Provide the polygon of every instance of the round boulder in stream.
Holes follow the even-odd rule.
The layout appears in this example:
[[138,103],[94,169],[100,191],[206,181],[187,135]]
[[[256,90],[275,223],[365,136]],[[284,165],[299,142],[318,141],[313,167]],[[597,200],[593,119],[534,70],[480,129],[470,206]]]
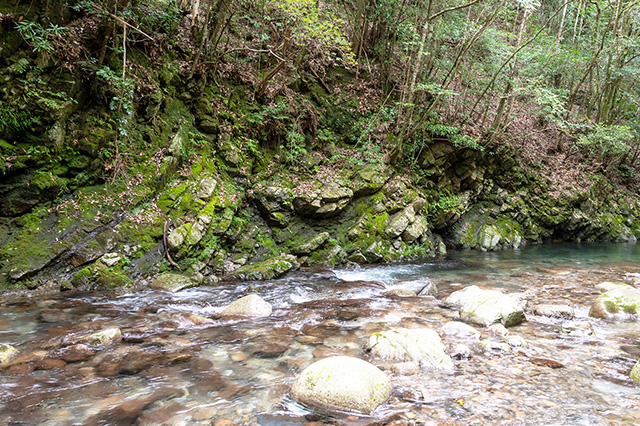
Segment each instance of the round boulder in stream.
[[255,294],[252,294],[241,298],[232,303],[221,312],[222,316],[238,316],[261,317],[267,317],[271,315],[272,311],[272,307],[269,303],[265,301],[259,296]]
[[526,320],[524,311],[520,303],[516,299],[497,290],[488,290],[479,288],[478,286],[473,285],[452,293],[446,300],[447,303],[460,308],[460,317],[465,321],[480,325],[487,326],[496,323],[501,323],[506,327],[516,325]]
[[325,410],[334,411],[359,412],[365,414],[370,414],[387,401],[391,394],[392,389],[390,381],[386,374],[373,365],[360,359],[346,356],[336,356],[323,359],[307,367],[298,377],[293,385],[292,394],[293,398],[302,404]]

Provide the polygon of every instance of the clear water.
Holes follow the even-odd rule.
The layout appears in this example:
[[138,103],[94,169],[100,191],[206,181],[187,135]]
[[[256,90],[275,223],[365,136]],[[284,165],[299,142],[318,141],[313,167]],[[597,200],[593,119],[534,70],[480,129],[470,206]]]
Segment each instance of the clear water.
[[[451,253],[448,258],[408,264],[382,265],[332,271],[318,269],[299,271],[275,281],[230,283],[187,290],[174,294],[151,291],[114,297],[98,293],[87,294],[69,293],[53,297],[0,301],[0,343],[10,343],[20,350],[21,362],[4,370],[0,378],[0,425],[114,425],[127,424],[208,425],[224,419],[239,425],[301,425],[313,421],[321,424],[574,425],[640,425],[640,384],[630,381],[627,374],[640,355],[640,323],[634,319],[614,321],[588,318],[590,304],[600,292],[593,286],[604,281],[623,281],[640,286],[640,244],[567,245],[528,246],[518,251]],[[449,338],[440,332],[446,322],[457,319],[459,314],[440,303],[451,292],[473,284],[519,294],[532,305],[547,303],[572,305],[577,313],[573,321],[526,314],[529,321],[510,329],[510,335],[523,337],[529,346],[506,353],[485,353],[475,341]],[[391,399],[371,416],[320,413],[295,403],[289,396],[289,389],[299,372],[314,361],[332,355],[352,355],[371,361],[389,373],[395,391]],[[472,350],[472,359],[456,361],[455,374],[424,372],[416,376],[394,376],[388,363],[370,358],[361,347],[371,333],[396,327],[430,327],[440,333],[448,349],[465,342]],[[62,363],[65,345],[90,332],[118,326],[124,334],[121,342],[99,348],[85,359]],[[275,307],[271,318],[226,320],[218,315],[227,304],[249,293],[257,293]],[[438,286],[438,297],[401,297],[387,292],[394,289],[420,290],[431,282]],[[536,358],[549,359],[564,365],[554,369],[531,361]],[[483,339],[503,340],[478,327]],[[580,331],[593,330],[591,336]]]

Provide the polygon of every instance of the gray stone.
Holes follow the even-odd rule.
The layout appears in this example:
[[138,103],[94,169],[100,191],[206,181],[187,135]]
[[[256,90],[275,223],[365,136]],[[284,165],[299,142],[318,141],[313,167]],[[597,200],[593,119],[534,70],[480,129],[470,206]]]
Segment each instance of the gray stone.
[[536,306],[533,310],[534,314],[541,316],[545,316],[554,318],[571,319],[575,318],[575,313],[573,308],[571,306],[565,305],[542,304]]
[[514,347],[520,347],[525,348],[529,346],[525,339],[520,336],[515,335],[513,336],[509,336],[506,340],[506,342],[509,346]]
[[105,253],[100,259],[101,262],[110,267],[116,265],[121,259],[122,261],[122,257],[120,254],[116,253]]
[[424,235],[427,231],[428,227],[426,222],[422,216],[418,216],[414,219],[416,220],[407,227],[402,234],[403,241],[407,243],[411,243],[415,241]]
[[241,298],[232,303],[223,310],[221,314],[223,316],[239,316],[262,317],[267,317],[271,315],[272,311],[272,307],[269,303],[265,301],[259,296],[255,294],[253,294]]
[[370,414],[387,401],[391,394],[392,389],[390,381],[386,374],[373,365],[360,359],[344,356],[338,356],[323,359],[307,367],[297,378],[292,389],[292,395],[294,399],[303,404],[325,410],[354,411],[366,414]]
[[447,336],[463,338],[467,338],[477,340],[480,338],[480,332],[471,326],[467,324],[460,322],[452,321],[445,324],[443,328],[443,333]]
[[486,352],[490,352],[507,353],[511,352],[511,346],[506,343],[492,341],[490,340],[482,340],[480,343],[480,348]]
[[457,344],[454,348],[451,355],[453,359],[461,360],[462,359],[469,359],[472,357],[472,353],[470,348],[467,345],[463,344]]
[[595,334],[590,322],[588,321],[569,321],[562,324],[561,329],[561,334],[566,334],[570,336],[581,337],[585,337],[592,336]]
[[370,338],[365,348],[374,356],[384,359],[388,359],[400,361],[412,361],[418,363],[422,368],[429,369],[436,369],[449,370],[453,369],[453,362],[446,352],[439,335],[435,331],[428,329],[411,329],[402,328],[373,334]]
[[409,362],[395,363],[391,368],[391,371],[395,374],[401,376],[408,376],[415,375],[421,372],[420,366],[415,362],[411,361]]
[[197,198],[199,198],[203,200],[208,201],[211,197],[216,188],[217,182],[212,178],[203,178],[200,182],[198,189],[196,193]]
[[452,293],[446,300],[447,303],[459,307],[461,318],[465,321],[480,325],[487,326],[496,323],[501,323],[506,327],[512,326],[520,323],[526,320],[524,312],[518,302],[511,297],[497,290],[489,290],[481,289],[474,285]]
[[386,235],[392,239],[396,238],[403,234],[407,227],[415,221],[415,213],[412,206],[410,206],[398,213],[390,219],[385,230]]

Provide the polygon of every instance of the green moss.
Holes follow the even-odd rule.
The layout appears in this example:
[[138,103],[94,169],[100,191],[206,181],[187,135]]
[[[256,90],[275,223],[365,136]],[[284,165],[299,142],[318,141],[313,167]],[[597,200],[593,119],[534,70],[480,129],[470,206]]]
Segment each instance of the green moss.
[[615,313],[619,312],[619,308],[617,304],[613,301],[609,300],[607,300],[603,302],[606,310],[611,313]]

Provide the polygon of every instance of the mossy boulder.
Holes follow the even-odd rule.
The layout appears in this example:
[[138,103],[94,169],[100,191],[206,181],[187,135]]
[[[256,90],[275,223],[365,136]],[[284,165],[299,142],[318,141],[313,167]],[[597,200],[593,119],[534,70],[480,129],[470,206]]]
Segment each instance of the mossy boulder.
[[516,325],[526,320],[526,316],[522,307],[516,299],[497,290],[488,290],[479,288],[478,286],[473,285],[452,293],[445,301],[449,304],[458,307],[460,311],[460,315],[463,320],[471,323],[485,326],[489,326],[495,323],[501,323],[506,327]]
[[412,205],[410,205],[402,211],[391,217],[387,226],[385,229],[385,233],[388,237],[392,239],[401,236],[406,229],[409,225],[413,223],[416,219],[414,209]]
[[291,255],[284,255],[271,258],[267,260],[246,265],[234,271],[229,275],[233,278],[244,280],[268,280],[280,277],[292,270],[298,269],[300,266],[295,256]]
[[640,359],[634,366],[631,371],[630,374],[630,378],[635,381],[640,382]]
[[5,364],[6,364],[14,359],[18,356],[19,352],[16,348],[10,345],[6,344],[0,344],[0,367]]
[[349,204],[354,195],[353,190],[346,185],[334,184],[328,185],[317,185],[318,189],[297,197],[292,201],[296,212],[300,215],[304,217],[319,219],[333,217],[342,212]]
[[70,281],[73,286],[79,289],[86,290],[128,290],[134,285],[129,277],[123,273],[121,269],[117,267],[109,267],[101,262],[97,262],[82,269],[73,276]]
[[261,317],[267,317],[271,315],[272,311],[272,307],[269,303],[265,301],[259,296],[255,294],[253,294],[241,298],[232,303],[223,310],[221,314],[223,316],[238,316]]
[[483,251],[488,251],[503,248],[517,248],[521,246],[523,242],[523,233],[520,224],[505,216],[494,216],[494,212],[480,208],[464,216],[454,228],[453,237],[453,242],[458,248],[469,249],[479,249]]
[[392,173],[382,165],[372,164],[360,169],[356,172],[351,181],[351,185],[353,192],[353,196],[356,198],[373,194],[379,191],[389,180]]
[[122,338],[122,331],[118,328],[109,328],[96,332],[92,333],[81,338],[75,343],[81,343],[93,346],[100,346],[119,342]]
[[157,290],[162,290],[172,292],[176,292],[185,289],[198,286],[199,284],[198,280],[193,280],[191,277],[184,275],[172,273],[165,273],[158,276],[150,285],[151,288]]
[[622,316],[637,316],[640,303],[640,290],[624,283],[620,283],[604,282],[595,287],[606,291],[596,299],[593,303],[589,313],[590,317],[603,318]]
[[411,329],[401,328],[388,331],[379,332],[372,335],[365,346],[365,350],[369,351],[372,355],[384,359],[406,362],[415,362],[422,368],[434,370],[453,370],[453,362],[447,353],[439,335],[435,331],[428,329]]
[[292,395],[295,400],[305,405],[324,410],[370,414],[387,401],[391,394],[392,389],[390,381],[386,374],[372,364],[357,358],[342,356],[337,356],[323,359],[312,364],[304,370],[297,378],[292,389]]
[[295,255],[309,254],[316,250],[320,247],[327,241],[330,236],[328,232],[322,232],[314,236],[306,239],[305,239],[293,248],[292,251]]

